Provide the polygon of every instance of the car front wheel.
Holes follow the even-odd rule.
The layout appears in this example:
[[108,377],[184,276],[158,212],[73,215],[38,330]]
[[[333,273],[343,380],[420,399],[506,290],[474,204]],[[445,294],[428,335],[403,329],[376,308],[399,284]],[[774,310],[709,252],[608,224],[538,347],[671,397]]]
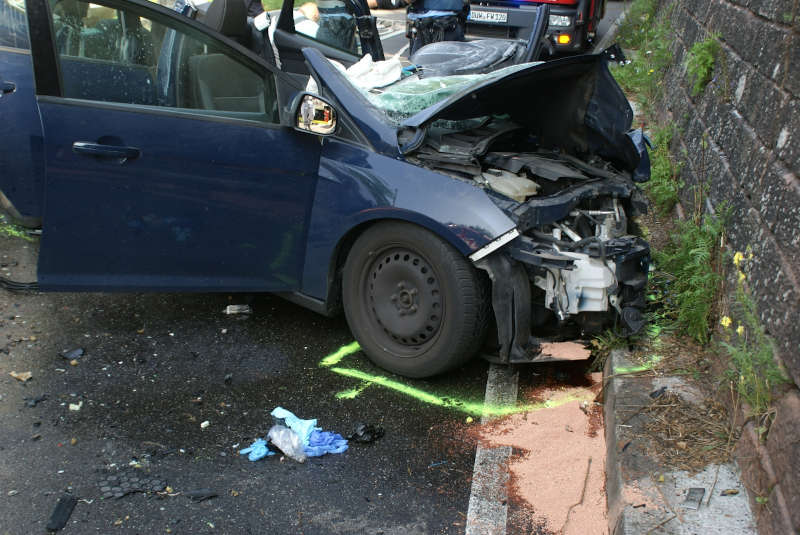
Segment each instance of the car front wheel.
[[380,222],[368,229],[356,240],[346,260],[343,276],[343,302],[348,324],[367,356],[378,365],[392,372],[409,377],[426,377],[438,374],[462,364],[479,350],[485,334],[489,308],[487,281],[459,252],[427,230],[407,222]]

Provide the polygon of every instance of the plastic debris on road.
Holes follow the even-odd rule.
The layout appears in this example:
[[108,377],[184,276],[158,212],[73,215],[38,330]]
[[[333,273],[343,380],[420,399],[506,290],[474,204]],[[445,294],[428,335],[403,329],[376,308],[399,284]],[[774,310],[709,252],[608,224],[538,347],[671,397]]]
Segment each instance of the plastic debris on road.
[[683,508],[689,509],[698,510],[705,494],[705,488],[693,487],[694,488],[689,488],[685,500],[681,504]]
[[371,443],[383,437],[384,433],[384,428],[360,422],[356,424],[354,432],[347,437],[348,440],[360,443]]
[[188,497],[194,501],[199,502],[203,501],[207,499],[213,498],[218,496],[217,492],[210,489],[204,488],[205,489],[200,489],[182,492],[183,495]]
[[276,453],[268,449],[266,439],[258,438],[249,447],[239,450],[239,453],[243,455],[247,453],[249,461],[257,461],[266,456],[274,455]]
[[26,407],[32,408],[38,406],[36,405],[48,399],[48,394],[43,394],[30,398],[24,398]]
[[47,531],[58,531],[65,527],[78,501],[76,497],[65,493],[58,501],[51,515],[46,527]]
[[83,348],[75,348],[77,349],[70,350],[60,354],[62,358],[68,361],[76,360],[77,359],[84,355],[85,351]]
[[239,314],[251,314],[252,310],[250,306],[246,304],[240,305],[229,305],[224,309],[224,313],[228,315]]
[[307,444],[312,431],[321,431],[321,428],[317,427],[317,419],[312,419],[308,420],[300,419],[291,412],[279,406],[274,409],[271,414],[276,420],[276,424],[284,425],[296,433],[300,437],[302,444]]
[[270,442],[287,456],[299,462],[304,462],[306,457],[318,457],[329,453],[334,454],[342,453],[348,449],[348,441],[340,434],[323,430],[316,426],[317,419],[304,420],[299,418],[291,412],[281,407],[277,407],[270,413],[277,423],[270,430],[266,438],[258,438],[249,447],[238,451],[241,455],[247,454],[250,461],[255,461],[274,454],[268,447],[266,443]]
[[348,442],[340,434],[326,431],[313,431],[310,436],[308,444],[304,445],[304,451],[308,457],[322,456],[328,453],[336,454],[344,452],[348,449]]
[[301,463],[305,461],[307,456],[305,454],[302,441],[298,434],[291,429],[281,425],[275,425],[270,430],[267,436],[272,443],[286,455],[296,461]]
[[32,378],[32,373],[28,371],[29,372],[20,372],[12,371],[8,373],[12,377],[23,383],[26,382]]
[[167,488],[164,480],[153,477],[148,477],[141,475],[137,470],[126,469],[118,473],[111,474],[102,479],[98,482],[98,486],[101,493],[101,498],[105,500],[113,498],[119,499],[129,494],[136,493],[149,493],[162,492]]
[[323,455],[327,453],[341,453],[347,450],[347,440],[340,435],[332,432],[324,431],[319,427],[317,427],[317,419],[312,419],[308,420],[300,419],[291,412],[281,407],[277,407],[270,413],[279,423],[283,423],[300,437],[306,455],[310,457],[314,457]]

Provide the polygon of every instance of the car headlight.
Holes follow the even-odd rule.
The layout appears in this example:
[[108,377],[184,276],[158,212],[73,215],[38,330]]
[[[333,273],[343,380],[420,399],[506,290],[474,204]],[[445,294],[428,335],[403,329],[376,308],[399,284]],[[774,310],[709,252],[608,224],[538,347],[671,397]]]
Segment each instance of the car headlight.
[[556,26],[560,27],[569,26],[571,23],[570,17],[562,15],[549,15],[549,26]]

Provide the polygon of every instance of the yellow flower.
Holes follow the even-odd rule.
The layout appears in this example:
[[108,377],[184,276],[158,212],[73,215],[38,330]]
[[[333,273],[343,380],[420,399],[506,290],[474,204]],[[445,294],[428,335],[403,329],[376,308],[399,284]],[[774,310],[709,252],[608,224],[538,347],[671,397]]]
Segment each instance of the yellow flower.
[[733,260],[733,264],[737,267],[739,267],[741,263],[744,259],[744,254],[738,251],[734,254]]
[[746,278],[746,276],[743,272],[739,272],[738,277],[739,282],[743,282]]
[[720,320],[720,324],[725,328],[727,329],[732,323],[732,322],[731,318],[727,316],[723,316]]
[[648,75],[654,73],[654,69],[650,69],[648,72]]
[[737,335],[741,336],[744,334],[744,330],[745,330],[743,325],[739,325],[736,330]]

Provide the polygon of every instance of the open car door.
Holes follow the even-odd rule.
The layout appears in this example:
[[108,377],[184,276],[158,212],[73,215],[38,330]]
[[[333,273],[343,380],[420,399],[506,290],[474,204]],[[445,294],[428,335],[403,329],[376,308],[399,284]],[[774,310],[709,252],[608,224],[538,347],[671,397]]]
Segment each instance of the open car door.
[[315,189],[320,151],[320,140],[281,125],[282,93],[289,77],[243,47],[204,26],[146,0],[27,0],[38,104],[43,127],[46,175],[43,232],[39,262],[39,284],[46,290],[234,290],[293,291],[300,287],[309,204]]
[[309,74],[302,52],[303,47],[311,47],[320,50],[327,58],[339,61],[346,66],[352,65],[368,52],[374,61],[384,61],[384,55],[374,16],[372,16],[365,0],[311,0],[295,8],[294,0],[284,0],[282,8],[273,38],[284,71],[299,74]]

